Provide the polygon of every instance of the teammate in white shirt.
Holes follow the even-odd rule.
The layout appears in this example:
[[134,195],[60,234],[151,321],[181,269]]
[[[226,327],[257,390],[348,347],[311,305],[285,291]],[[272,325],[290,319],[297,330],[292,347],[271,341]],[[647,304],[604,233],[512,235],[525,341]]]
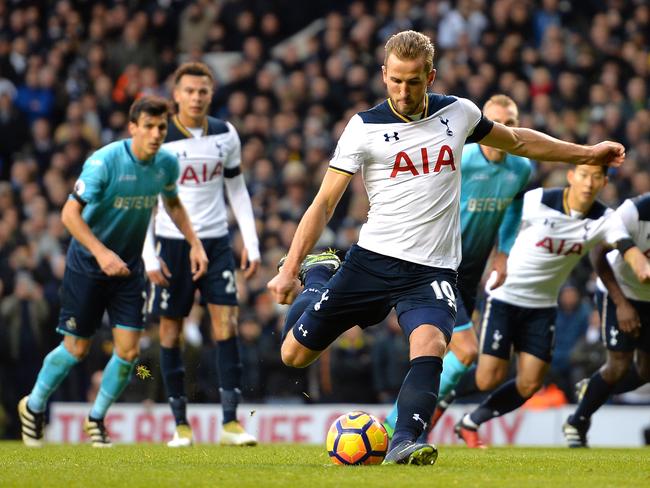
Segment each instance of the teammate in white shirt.
[[155,218],[155,244],[153,233],[149,234],[143,253],[146,270],[155,290],[151,297],[153,310],[160,318],[161,368],[166,391],[177,426],[170,447],[182,447],[192,445],[192,432],[187,419],[183,364],[180,343],[184,317],[188,315],[194,301],[195,289],[199,289],[208,309],[211,320],[213,338],[217,344],[220,393],[223,412],[223,421],[219,439],[222,444],[255,445],[257,440],[245,431],[237,420],[237,406],[240,400],[241,369],[237,340],[238,309],[235,281],[235,264],[229,240],[224,188],[243,237],[244,245],[240,266],[246,278],[253,276],[259,266],[260,256],[252,207],[240,166],[241,145],[236,130],[230,123],[207,116],[213,94],[214,78],[208,67],[201,63],[185,63],[175,71],[173,96],[179,111],[172,119],[164,148],[178,156],[180,165],[179,194],[187,209],[194,228],[209,256],[209,267],[206,276],[195,282],[185,270],[189,249],[165,212],[159,210]]
[[560,288],[580,259],[598,244],[604,241],[617,247],[640,279],[650,279],[650,265],[640,250],[635,246],[618,215],[595,199],[607,182],[606,167],[581,165],[567,173],[569,188],[537,189],[525,193],[521,228],[508,259],[508,274],[504,283],[500,288],[490,291],[483,315],[478,366],[475,375],[476,387],[482,391],[491,390],[503,382],[507,375],[512,350],[518,353],[516,378],[506,382],[498,388],[470,414],[466,414],[456,426],[456,433],[471,447],[483,447],[476,431],[481,424],[518,408],[540,388],[544,377],[550,366],[555,329],[556,305]]
[[[626,263],[618,250],[607,251],[603,246],[591,253],[598,276],[596,300],[601,317],[603,341],[607,351],[607,361],[588,381],[577,408],[564,425],[563,432],[569,447],[586,447],[591,416],[602,406],[611,394],[634,390],[650,380],[650,284],[641,282]],[[626,200],[616,211],[636,245],[641,249],[646,257],[650,259],[650,192],[638,197]]]
[[[268,287],[279,303],[294,303],[288,313],[281,353],[284,364],[295,367],[305,367],[317,359],[339,334],[357,324],[364,327],[379,323],[395,306],[401,327],[409,338],[411,367],[404,381],[397,401],[399,414],[386,463],[433,464],[437,457],[436,447],[417,441],[435,407],[443,356],[452,333],[455,318],[456,268],[461,260],[459,206],[461,152],[466,141],[477,141],[517,155],[569,162],[620,165],[625,157],[621,144],[604,142],[594,146],[581,146],[560,141],[533,130],[508,127],[485,119],[475,104],[466,99],[427,93],[436,73],[433,67],[434,49],[429,37],[413,31],[405,31],[392,36],[386,44],[383,79],[387,86],[388,100],[370,110],[353,115],[342,135],[318,193],[299,224],[288,253]],[[361,170],[370,202],[369,218],[361,230],[359,243],[351,248],[340,268],[336,254],[307,255],[319,237],[353,175]],[[299,276],[306,287],[299,296]]]

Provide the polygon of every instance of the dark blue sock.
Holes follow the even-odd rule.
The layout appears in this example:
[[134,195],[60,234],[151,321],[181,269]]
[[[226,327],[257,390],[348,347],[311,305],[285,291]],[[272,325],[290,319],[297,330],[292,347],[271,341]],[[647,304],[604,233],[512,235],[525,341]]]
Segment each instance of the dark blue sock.
[[397,406],[398,414],[393,437],[390,448],[405,440],[415,441],[424,430],[434,411],[436,403],[442,369],[442,359],[434,356],[423,356],[410,361],[411,367],[404,380],[397,399]]
[[632,364],[623,378],[615,384],[611,394],[620,394],[631,391],[635,390],[641,386],[646,383],[639,375],[636,366]]
[[450,401],[480,392],[480,391],[476,383],[476,374],[477,366],[473,365],[465,372],[456,385],[447,397]]
[[290,329],[294,326],[310,303],[320,296],[325,285],[334,274],[332,270],[326,266],[322,265],[320,266],[315,266],[307,271],[305,278],[304,290],[294,301],[291,305],[287,313],[283,329],[282,338],[283,342]]
[[218,361],[217,365],[220,383],[220,387],[226,390],[231,390],[241,387],[242,366],[240,361],[237,337],[232,337],[223,341],[217,341]]
[[237,420],[237,407],[241,399],[241,391],[237,388],[230,390],[226,390],[221,388],[219,389],[223,413],[223,419],[222,423],[225,424],[232,421]]
[[163,381],[167,397],[177,424],[187,424],[186,411],[187,399],[185,395],[184,384],[185,371],[180,347],[167,348],[160,346],[160,364]]
[[237,337],[232,337],[226,340],[217,342],[218,358],[218,368],[220,384],[220,391],[223,414],[224,415],[223,422],[226,423],[236,419],[237,406],[239,402],[242,370],[242,366],[240,361],[237,341]]
[[526,402],[527,398],[522,397],[518,391],[516,385],[516,380],[512,379],[499,387],[482,403],[470,414],[470,418],[477,426],[495,417],[501,416],[518,408]]
[[575,425],[583,424],[588,422],[595,411],[599,409],[607,400],[614,389],[612,385],[608,385],[597,370],[590,379],[584,395],[574,413],[569,419],[569,423]]
[[181,396],[179,397],[168,397],[168,399],[173,415],[175,419],[176,425],[189,425],[187,418],[187,396]]

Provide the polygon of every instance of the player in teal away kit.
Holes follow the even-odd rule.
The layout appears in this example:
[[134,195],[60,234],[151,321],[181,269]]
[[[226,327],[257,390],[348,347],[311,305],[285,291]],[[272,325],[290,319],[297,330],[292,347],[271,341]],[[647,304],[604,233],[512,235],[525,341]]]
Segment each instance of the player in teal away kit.
[[169,215],[191,245],[190,262],[196,280],[207,270],[207,257],[200,241],[195,234],[185,210],[177,196],[178,160],[170,153],[160,149],[167,132],[168,106],[166,100],[156,97],[143,97],[134,102],[129,113],[129,131],[132,138],[111,143],[96,152],[86,161],[73,193],[62,209],[62,221],[73,237],[68,252],[61,293],[62,304],[57,331],[64,335],[63,342],[46,356],[32,392],[19,402],[18,410],[22,426],[22,439],[27,446],[37,447],[43,444],[44,413],[47,400],[65,378],[72,367],[87,355],[95,330],[100,327],[103,314],[106,310],[113,328],[114,352],[104,370],[100,390],[83,427],[95,447],[111,447],[111,441],[103,421],[109,407],[119,396],[130,381],[139,352],[139,341],[142,329],[145,286],[141,253],[152,210],[157,202],[158,194],[162,194]]
[[[506,153],[498,149],[473,143],[466,146],[463,151],[461,165],[462,176],[460,208],[462,245],[462,260],[458,270],[458,289],[456,321],[449,349],[444,358],[438,399],[442,400],[453,389],[460,378],[476,360],[478,353],[478,342],[471,320],[475,305],[477,288],[492,250],[497,239],[497,251],[492,261],[492,268],[496,275],[489,284],[493,290],[505,281],[507,257],[516,237],[521,217],[523,194],[531,173],[531,166],[528,159]],[[518,126],[518,108],[512,99],[504,95],[495,95],[486,102],[483,109],[485,117],[508,126]],[[390,433],[396,424],[397,408],[395,404],[384,422]],[[429,432],[444,410],[438,407],[424,432]]]

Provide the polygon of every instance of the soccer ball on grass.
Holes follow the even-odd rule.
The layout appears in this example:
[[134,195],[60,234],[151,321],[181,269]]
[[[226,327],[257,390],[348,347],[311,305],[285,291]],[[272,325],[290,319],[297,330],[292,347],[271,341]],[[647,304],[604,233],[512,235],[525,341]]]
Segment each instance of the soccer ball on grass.
[[339,465],[368,465],[381,463],[386,454],[388,446],[388,436],[386,430],[378,419],[371,415],[361,411],[353,411],[340,416],[332,424],[327,434],[326,447],[332,462]]

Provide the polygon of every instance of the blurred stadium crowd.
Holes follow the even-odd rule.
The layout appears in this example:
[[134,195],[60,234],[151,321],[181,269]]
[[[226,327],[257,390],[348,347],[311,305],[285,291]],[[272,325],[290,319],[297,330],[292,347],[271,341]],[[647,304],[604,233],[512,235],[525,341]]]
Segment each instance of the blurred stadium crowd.
[[[426,32],[437,46],[435,91],[470,98],[480,106],[495,92],[508,93],[519,105],[521,126],[539,129],[567,140],[589,143],[613,138],[627,146],[627,161],[612,176],[600,199],[615,207],[627,197],[650,191],[650,4],[643,0],[445,0],[310,1],[308,6],[289,0],[194,0],[18,1],[0,0],[0,393],[0,435],[16,436],[13,417],[16,404],[33,382],[44,354],[60,340],[54,331],[58,312],[58,292],[69,238],[58,216],[87,155],[99,146],[125,136],[126,114],[130,103],[141,94],[170,95],[170,75],[182,59],[220,60],[219,53],[237,52],[241,57],[220,72],[212,114],[234,123],[242,139],[242,164],[255,210],[263,260],[261,271],[251,282],[239,281],[244,394],[247,401],[392,401],[408,367],[407,346],[393,315],[381,326],[365,333],[352,329],[317,364],[305,370],[290,370],[280,364],[279,336],[284,310],[274,304],[264,289],[291,240],[298,221],[314,195],[338,137],[350,116],[385,98],[381,74],[384,42],[391,33],[410,28]],[[591,302],[593,276],[585,263],[562,292],[557,327],[557,347],[551,377],[572,400],[572,383],[602,364],[603,352],[598,344],[599,324]],[[214,353],[198,306],[187,323],[186,348],[190,401],[218,401]],[[362,180],[356,176],[318,245],[346,250],[355,239],[368,209]],[[75,370],[53,399],[86,401],[97,388],[98,378],[110,352],[110,331],[105,329],[87,360]],[[143,340],[141,362],[152,368],[154,380],[135,380],[122,401],[163,400],[157,365],[156,325],[154,316]],[[531,187],[564,185],[564,169],[538,162]],[[241,239],[235,232],[234,250],[241,251]]]

